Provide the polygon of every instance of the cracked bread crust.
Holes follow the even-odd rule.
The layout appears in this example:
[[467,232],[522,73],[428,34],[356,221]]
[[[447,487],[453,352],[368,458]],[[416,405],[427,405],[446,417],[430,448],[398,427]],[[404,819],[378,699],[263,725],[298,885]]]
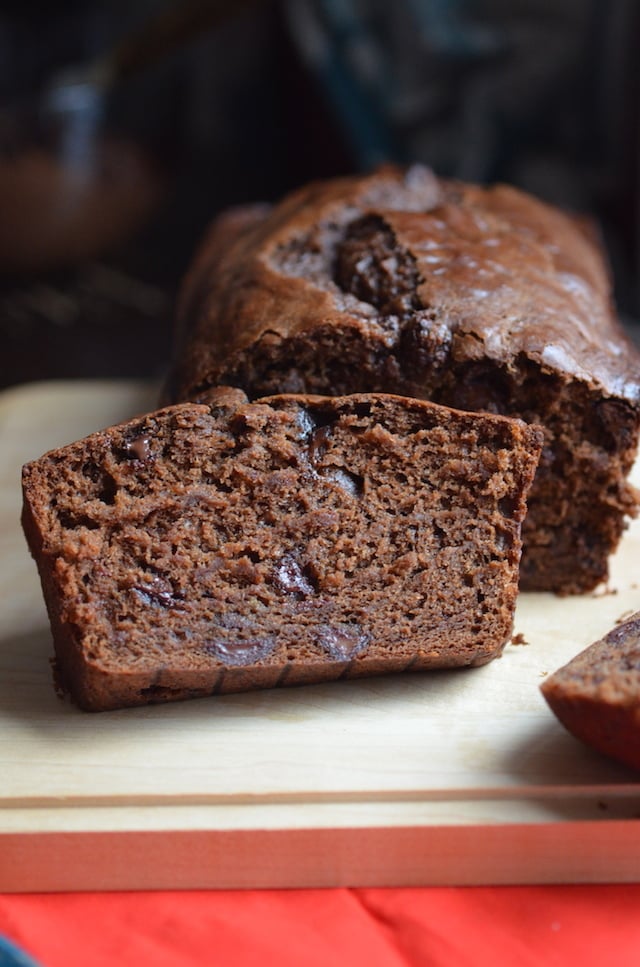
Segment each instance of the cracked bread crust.
[[512,630],[525,503],[542,445],[542,431],[510,419],[466,414],[428,403],[392,396],[362,394],[343,398],[280,396],[251,403],[237,390],[211,390],[205,403],[173,406],[54,451],[23,468],[23,527],[39,570],[53,630],[58,683],[83,709],[100,710],[259,688],[312,683],[339,678],[482,664],[499,655]]
[[521,588],[580,594],[607,579],[608,557],[617,545],[628,517],[637,513],[637,495],[626,481],[636,453],[640,423],[640,358],[613,313],[608,272],[600,251],[578,221],[509,186],[481,187],[439,180],[427,169],[417,166],[405,170],[389,167],[367,177],[346,178],[304,187],[274,208],[231,213],[219,219],[183,287],[179,316],[182,337],[168,391],[170,400],[190,399],[219,382],[240,386],[251,398],[282,392],[313,393],[388,392],[429,399],[457,408],[516,416],[545,427],[545,445],[525,524]]

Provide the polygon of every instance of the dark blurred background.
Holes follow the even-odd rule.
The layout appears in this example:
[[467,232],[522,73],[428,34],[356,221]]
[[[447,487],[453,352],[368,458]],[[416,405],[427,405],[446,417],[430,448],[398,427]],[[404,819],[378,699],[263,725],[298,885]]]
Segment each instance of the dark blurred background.
[[172,311],[177,287],[206,224],[221,207],[249,201],[272,200],[309,179],[367,169],[383,161],[424,161],[442,174],[483,182],[507,180],[561,205],[589,214],[600,227],[613,267],[618,304],[634,336],[640,314],[640,89],[637,57],[640,46],[639,0],[281,0],[180,0],[94,0],[57,3],[9,0],[0,7],[0,387],[34,379],[65,377],[162,376],[169,358]]

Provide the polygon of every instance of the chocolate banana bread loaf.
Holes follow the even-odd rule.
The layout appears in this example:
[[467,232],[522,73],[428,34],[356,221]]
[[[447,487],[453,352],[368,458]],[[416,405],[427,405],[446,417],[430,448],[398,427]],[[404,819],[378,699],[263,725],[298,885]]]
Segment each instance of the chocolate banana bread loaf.
[[485,188],[439,180],[427,168],[385,168],[372,175],[314,184],[291,195],[271,211],[252,209],[223,216],[215,225],[185,281],[180,301],[176,361],[167,400],[194,399],[205,388],[221,383],[237,384],[252,398],[279,392],[338,394],[379,391],[430,399],[456,408],[514,415],[545,427],[545,444],[523,531],[522,588],[570,593],[589,590],[607,577],[607,560],[637,502],[626,480],[636,452],[640,417],[640,358],[612,312],[608,271],[599,249],[581,223],[509,186]]
[[579,739],[597,750],[634,768],[640,769],[640,611],[612,630],[606,637],[590,646],[543,682],[541,689],[548,704],[561,723]]
[[525,502],[542,446],[542,431],[516,420],[462,413],[432,404],[393,396],[361,394],[342,398],[280,396],[251,403],[237,390],[210,392],[209,403],[172,406],[51,452],[23,468],[24,530],[39,570],[53,630],[58,681],[83,709],[99,710],[210,694],[392,672],[482,664],[500,653],[512,630]]

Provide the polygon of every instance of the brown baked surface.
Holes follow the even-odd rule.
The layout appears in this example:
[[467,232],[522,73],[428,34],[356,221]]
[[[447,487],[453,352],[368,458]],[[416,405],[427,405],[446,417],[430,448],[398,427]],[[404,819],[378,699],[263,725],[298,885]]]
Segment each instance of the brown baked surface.
[[439,180],[427,169],[418,166],[405,170],[389,167],[367,177],[346,178],[304,187],[273,208],[235,211],[217,220],[183,286],[179,312],[180,339],[167,399],[195,399],[205,388],[223,383],[240,386],[251,398],[282,392],[340,394],[376,391],[426,398],[457,408],[515,415],[545,427],[545,446],[525,524],[521,588],[569,593],[590,590],[607,577],[607,558],[618,543],[627,516],[636,512],[636,495],[625,482],[636,452],[640,414],[640,358],[613,313],[607,267],[597,245],[576,220],[509,186],[485,188]]
[[579,739],[597,750],[634,768],[640,769],[640,611],[615,628],[603,639],[593,644],[545,680],[540,689],[551,709],[563,725]]
[[58,681],[82,708],[98,710],[226,692],[382,673],[482,664],[499,654],[512,631],[526,496],[542,446],[542,431],[518,421],[463,413],[416,400],[363,394],[342,398],[281,396],[250,404],[237,389],[209,392],[208,403],[172,406],[49,453],[23,468],[24,530],[39,569],[53,631]]

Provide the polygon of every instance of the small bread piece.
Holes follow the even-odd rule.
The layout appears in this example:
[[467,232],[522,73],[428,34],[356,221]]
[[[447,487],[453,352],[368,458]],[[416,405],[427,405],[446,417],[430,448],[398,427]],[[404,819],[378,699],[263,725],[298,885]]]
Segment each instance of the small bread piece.
[[540,688],[551,709],[563,725],[576,737],[600,752],[636,769],[640,769],[640,611],[628,620],[614,628],[606,637],[594,643],[545,680]]
[[99,710],[212,694],[392,672],[482,664],[499,654],[512,631],[526,494],[533,478],[542,443],[542,431],[510,418],[466,414],[417,400],[364,394],[340,398],[280,396],[251,403],[238,390],[209,391],[207,403],[172,406],[51,452],[24,467],[24,530],[39,569],[53,631],[59,684],[84,709]]

